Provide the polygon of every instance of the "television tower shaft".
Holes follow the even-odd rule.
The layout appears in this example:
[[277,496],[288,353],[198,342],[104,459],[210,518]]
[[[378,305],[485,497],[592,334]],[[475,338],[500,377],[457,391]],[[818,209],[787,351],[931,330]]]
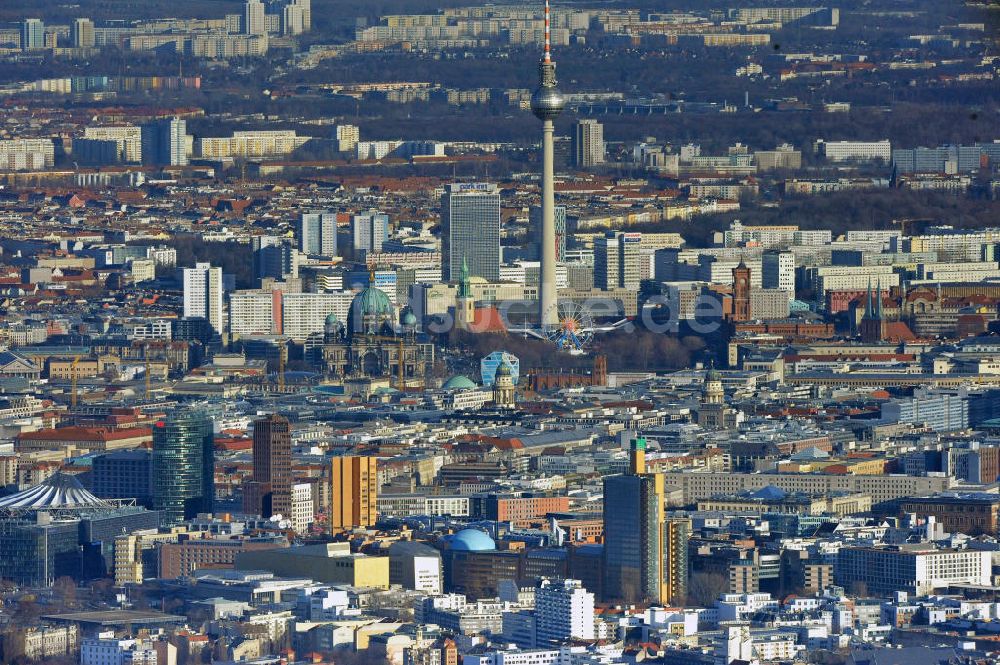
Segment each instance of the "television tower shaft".
[[564,100],[557,87],[555,64],[551,57],[550,7],[546,0],[544,14],[544,45],[543,56],[539,64],[539,85],[532,97],[531,108],[534,115],[542,121],[542,141],[543,163],[541,189],[542,228],[541,237],[541,261],[539,297],[539,323],[542,328],[551,328],[558,325],[556,274],[556,249],[554,187],[554,121],[564,109]]

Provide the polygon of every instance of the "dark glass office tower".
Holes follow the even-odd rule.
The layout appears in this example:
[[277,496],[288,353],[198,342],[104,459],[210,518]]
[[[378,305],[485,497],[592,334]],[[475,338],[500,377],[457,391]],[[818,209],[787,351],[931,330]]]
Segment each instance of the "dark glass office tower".
[[204,512],[212,512],[214,500],[214,482],[213,421],[205,412],[194,408],[173,410],[161,421],[156,424],[153,430],[153,502],[156,509],[162,511],[164,524],[175,524]]
[[687,583],[687,542],[689,534],[689,521],[683,518],[671,518],[666,515],[664,480],[662,473],[645,473],[645,440],[640,438],[632,442],[630,473],[604,479],[604,515],[605,599],[630,603],[684,603]]

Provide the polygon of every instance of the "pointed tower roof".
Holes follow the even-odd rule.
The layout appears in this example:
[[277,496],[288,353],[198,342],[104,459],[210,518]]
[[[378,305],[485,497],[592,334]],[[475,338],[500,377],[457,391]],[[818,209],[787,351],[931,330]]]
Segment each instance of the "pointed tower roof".
[[876,321],[883,321],[883,302],[881,286],[881,282],[880,279],[877,283],[876,298],[876,304],[875,317]]
[[868,282],[865,309],[863,316],[863,320],[868,320],[872,318],[874,305],[871,279],[869,278]]
[[459,275],[458,296],[460,298],[471,298],[470,274],[466,258],[463,256],[462,264]]

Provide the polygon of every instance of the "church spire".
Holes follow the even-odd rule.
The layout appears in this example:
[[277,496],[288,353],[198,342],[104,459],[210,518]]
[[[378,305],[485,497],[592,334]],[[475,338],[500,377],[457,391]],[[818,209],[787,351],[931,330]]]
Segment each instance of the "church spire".
[[867,293],[864,313],[862,319],[864,320],[868,320],[872,318],[874,313],[874,303],[873,298],[871,278],[869,278],[867,288]]
[[877,322],[881,323],[883,319],[883,300],[881,290],[881,280],[879,279],[877,283],[876,298],[876,312],[875,317]]
[[462,264],[459,277],[458,293],[458,297],[463,298],[467,298],[471,297],[470,275],[466,258],[463,256]]

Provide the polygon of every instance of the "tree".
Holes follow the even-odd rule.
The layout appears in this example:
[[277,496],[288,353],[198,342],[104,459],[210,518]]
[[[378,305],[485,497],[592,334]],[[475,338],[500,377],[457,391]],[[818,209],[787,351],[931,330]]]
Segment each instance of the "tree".
[[75,580],[67,576],[63,576],[56,579],[52,586],[52,590],[59,599],[64,608],[71,608],[76,605],[77,595],[77,586]]
[[688,605],[699,607],[705,607],[711,605],[722,594],[728,592],[729,588],[728,580],[721,573],[705,572],[696,572],[691,576],[688,586]]

